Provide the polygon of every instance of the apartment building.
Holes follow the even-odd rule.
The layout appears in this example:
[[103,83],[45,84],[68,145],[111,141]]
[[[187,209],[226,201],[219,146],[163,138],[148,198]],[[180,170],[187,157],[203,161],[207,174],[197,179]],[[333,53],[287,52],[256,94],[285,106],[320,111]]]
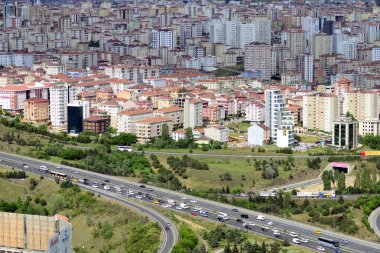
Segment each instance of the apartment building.
[[203,109],[202,113],[203,121],[206,122],[214,124],[220,123],[224,120],[225,116],[225,110],[223,106],[211,105],[204,108]]
[[46,123],[50,118],[50,113],[49,100],[41,98],[31,98],[24,101],[24,117],[28,122],[37,123]]
[[272,141],[275,142],[277,141],[277,131],[280,125],[279,126],[280,116],[280,111],[283,111],[285,107],[285,101],[284,96],[279,89],[267,89],[269,90],[265,90],[265,125],[269,127],[270,128],[271,136]]
[[247,121],[260,123],[265,121],[265,107],[263,104],[256,102],[251,102],[245,109],[245,120]]
[[165,117],[170,118],[173,124],[173,126],[177,126],[176,127],[183,125],[184,119],[184,109],[179,107],[177,107],[173,106],[175,107],[170,107],[159,109],[153,111],[153,117]]
[[359,121],[371,120],[375,120],[379,119],[380,108],[380,104],[379,95],[377,92],[365,91],[360,91],[356,92],[348,92],[344,94],[343,114],[350,113]]
[[244,68],[247,71],[259,71],[261,79],[270,80],[272,74],[272,54],[271,45],[267,44],[256,42],[245,45]]
[[50,115],[52,126],[52,127],[57,128],[62,128],[66,126],[67,122],[67,114],[68,94],[68,88],[63,86],[58,86],[50,88]]
[[136,128],[136,122],[146,119],[152,118],[153,116],[153,111],[151,110],[126,110],[118,113],[118,125],[117,129],[119,133],[125,132],[130,133],[136,133],[137,129]]
[[83,120],[83,130],[85,131],[89,131],[98,134],[102,134],[106,132],[110,125],[110,119],[106,117],[92,116],[84,119]]
[[7,110],[7,111],[16,113],[21,112],[24,108],[24,101],[26,100],[30,90],[27,86],[21,85],[7,85],[9,86],[0,87],[0,106],[1,106],[3,110]]
[[303,126],[310,129],[322,130],[328,132],[332,132],[332,123],[338,116],[338,99],[335,95],[327,93],[317,93],[319,94],[303,96]]
[[204,136],[211,139],[215,141],[218,141],[224,143],[228,142],[229,133],[229,129],[227,127],[219,126],[213,126],[205,128],[204,129]]
[[203,104],[201,101],[193,99],[187,99],[184,104],[184,128],[188,128],[189,127],[193,128],[204,125],[203,124]]
[[135,122],[135,129],[136,129],[135,133],[139,141],[139,142],[144,143],[150,140],[151,138],[158,137],[162,136],[163,132],[163,127],[165,124],[168,128],[168,136],[169,138],[172,134],[173,124],[171,119],[167,117],[151,117],[153,118],[148,118],[141,120]]

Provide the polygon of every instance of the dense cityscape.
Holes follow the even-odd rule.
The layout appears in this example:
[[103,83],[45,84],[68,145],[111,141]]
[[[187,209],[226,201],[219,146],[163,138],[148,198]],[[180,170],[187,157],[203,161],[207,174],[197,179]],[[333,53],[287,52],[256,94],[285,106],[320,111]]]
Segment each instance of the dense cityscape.
[[380,1],[362,0],[243,0],[239,1],[195,0],[132,0],[89,0],[85,1],[3,0],[0,4],[0,252],[78,252],[241,253],[380,252]]

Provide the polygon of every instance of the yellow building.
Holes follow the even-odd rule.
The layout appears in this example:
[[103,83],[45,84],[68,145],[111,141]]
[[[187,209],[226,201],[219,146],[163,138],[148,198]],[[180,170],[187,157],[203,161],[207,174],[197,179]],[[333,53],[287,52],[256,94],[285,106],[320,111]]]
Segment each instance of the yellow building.
[[28,122],[39,123],[45,123],[49,120],[50,116],[50,113],[49,100],[41,98],[31,98],[24,101],[24,117]]
[[312,95],[303,96],[303,127],[310,129],[315,129],[322,130],[328,132],[332,131],[333,122],[338,116],[338,100],[336,96],[332,94],[324,93],[320,93]]
[[379,94],[375,92],[367,91],[360,91],[358,92],[348,92],[344,94],[343,111],[344,115],[348,112],[352,114],[358,121],[371,120],[378,119],[380,111],[379,110],[380,103],[379,100]]
[[27,252],[46,252],[50,253],[55,252],[64,252],[71,253],[72,227],[67,218],[60,215],[56,215],[53,217],[33,215],[27,215],[15,213],[0,212],[0,252],[12,252],[16,253]]

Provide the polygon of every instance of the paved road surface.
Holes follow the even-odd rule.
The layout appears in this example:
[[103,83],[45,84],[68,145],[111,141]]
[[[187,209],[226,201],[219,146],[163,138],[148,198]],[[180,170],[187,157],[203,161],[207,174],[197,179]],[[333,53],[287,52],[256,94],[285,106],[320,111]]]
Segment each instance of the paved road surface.
[[380,207],[378,207],[378,208],[371,212],[371,213],[368,219],[369,219],[370,226],[372,227],[375,233],[376,233],[379,238],[380,236]]
[[[78,178],[87,178],[92,181],[103,182],[108,179],[112,185],[117,185],[125,189],[130,189],[136,192],[141,192],[141,194],[152,194],[155,198],[164,200],[173,199],[178,203],[185,202],[195,207],[199,207],[210,212],[207,218],[214,221],[218,220],[217,212],[223,212],[228,214],[230,219],[224,223],[228,225],[244,229],[241,224],[235,220],[243,212],[249,215],[249,219],[244,220],[250,223],[254,223],[257,225],[248,231],[264,235],[265,236],[274,237],[272,230],[274,226],[281,231],[282,238],[286,238],[291,242],[292,237],[289,236],[290,231],[309,238],[309,243],[301,244],[301,246],[316,249],[318,238],[321,236],[340,241],[347,240],[348,244],[341,245],[342,252],[352,252],[380,253],[380,244],[369,242],[339,233],[322,230],[322,235],[316,235],[314,231],[319,229],[313,226],[290,220],[266,214],[264,214],[241,208],[239,212],[233,212],[233,206],[217,202],[199,198],[173,191],[156,187],[152,187],[153,193],[146,188],[141,188],[139,184],[132,182],[128,180],[78,169],[66,166],[60,166],[59,171]],[[32,167],[37,168],[42,165],[46,166],[50,169],[55,169],[56,164],[24,157],[4,153],[0,153],[0,159],[9,164],[20,168],[23,163],[27,163]],[[266,221],[261,221],[254,219],[258,215],[265,215]],[[266,229],[262,228],[269,220],[275,224]],[[180,211],[191,213],[191,208]],[[145,198],[138,201],[152,202]],[[335,252],[330,249],[326,249],[326,252]],[[188,200],[190,199],[197,201],[196,203]]]
[[[83,189],[101,195],[105,197],[113,200],[121,204],[140,212],[145,216],[147,216],[150,220],[155,221],[160,225],[163,232],[163,239],[159,249],[157,252],[160,253],[165,253],[170,252],[176,243],[178,239],[178,232],[176,227],[163,215],[140,203],[136,203],[136,201],[131,200],[113,192],[100,189],[96,188],[86,185],[82,184],[77,184]],[[18,168],[22,168],[22,164],[25,162],[10,160],[3,158],[0,154],[1,160],[0,164],[10,167]],[[28,169],[24,168],[23,169],[32,173],[42,175],[49,179],[53,179],[47,175],[43,172],[38,171],[38,166],[33,166],[32,163],[27,163],[30,164]],[[169,230],[165,229],[169,227]]]

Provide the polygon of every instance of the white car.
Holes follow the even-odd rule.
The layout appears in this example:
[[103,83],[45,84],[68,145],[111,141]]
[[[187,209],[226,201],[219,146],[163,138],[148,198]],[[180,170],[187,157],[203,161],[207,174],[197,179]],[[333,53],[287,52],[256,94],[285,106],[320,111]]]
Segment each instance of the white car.
[[177,210],[181,210],[184,209],[180,206],[177,206],[176,208]]
[[255,218],[258,220],[264,221],[265,219],[265,217],[263,215],[259,215]]
[[195,200],[192,200],[189,202],[193,203],[197,203],[199,201]]
[[275,237],[277,234],[277,236],[282,234],[278,231],[274,231],[273,235],[274,233]]
[[81,173],[77,171],[73,172],[76,174],[80,174]]
[[298,237],[298,234],[294,232],[290,232],[289,234],[290,236],[295,238]]
[[269,227],[264,225],[260,227],[262,227],[262,229],[268,230],[269,228]]
[[254,223],[249,223],[249,225],[253,227],[254,226],[256,226],[256,224]]
[[270,220],[267,224],[268,226],[272,226],[273,224],[272,220],[271,222]]
[[79,182],[83,183],[84,182],[84,178],[83,180],[82,178],[78,180]]
[[93,184],[92,187],[97,188],[100,186],[97,184]]
[[136,195],[137,200],[138,199],[142,199],[142,195]]
[[104,186],[104,190],[110,190],[110,186],[106,185]]
[[317,246],[316,248],[319,252],[320,251],[324,252],[325,250],[325,248],[321,246]]
[[308,243],[309,242],[308,238],[303,237],[299,239],[302,241],[300,242],[304,243]]
[[300,239],[296,238],[293,238],[292,242],[296,244],[300,244],[301,243]]
[[167,208],[172,207],[168,204],[163,204],[162,207]]
[[271,230],[275,233],[279,232],[279,229],[278,228],[274,228]]
[[184,196],[180,198],[183,200],[187,200],[187,197]]

